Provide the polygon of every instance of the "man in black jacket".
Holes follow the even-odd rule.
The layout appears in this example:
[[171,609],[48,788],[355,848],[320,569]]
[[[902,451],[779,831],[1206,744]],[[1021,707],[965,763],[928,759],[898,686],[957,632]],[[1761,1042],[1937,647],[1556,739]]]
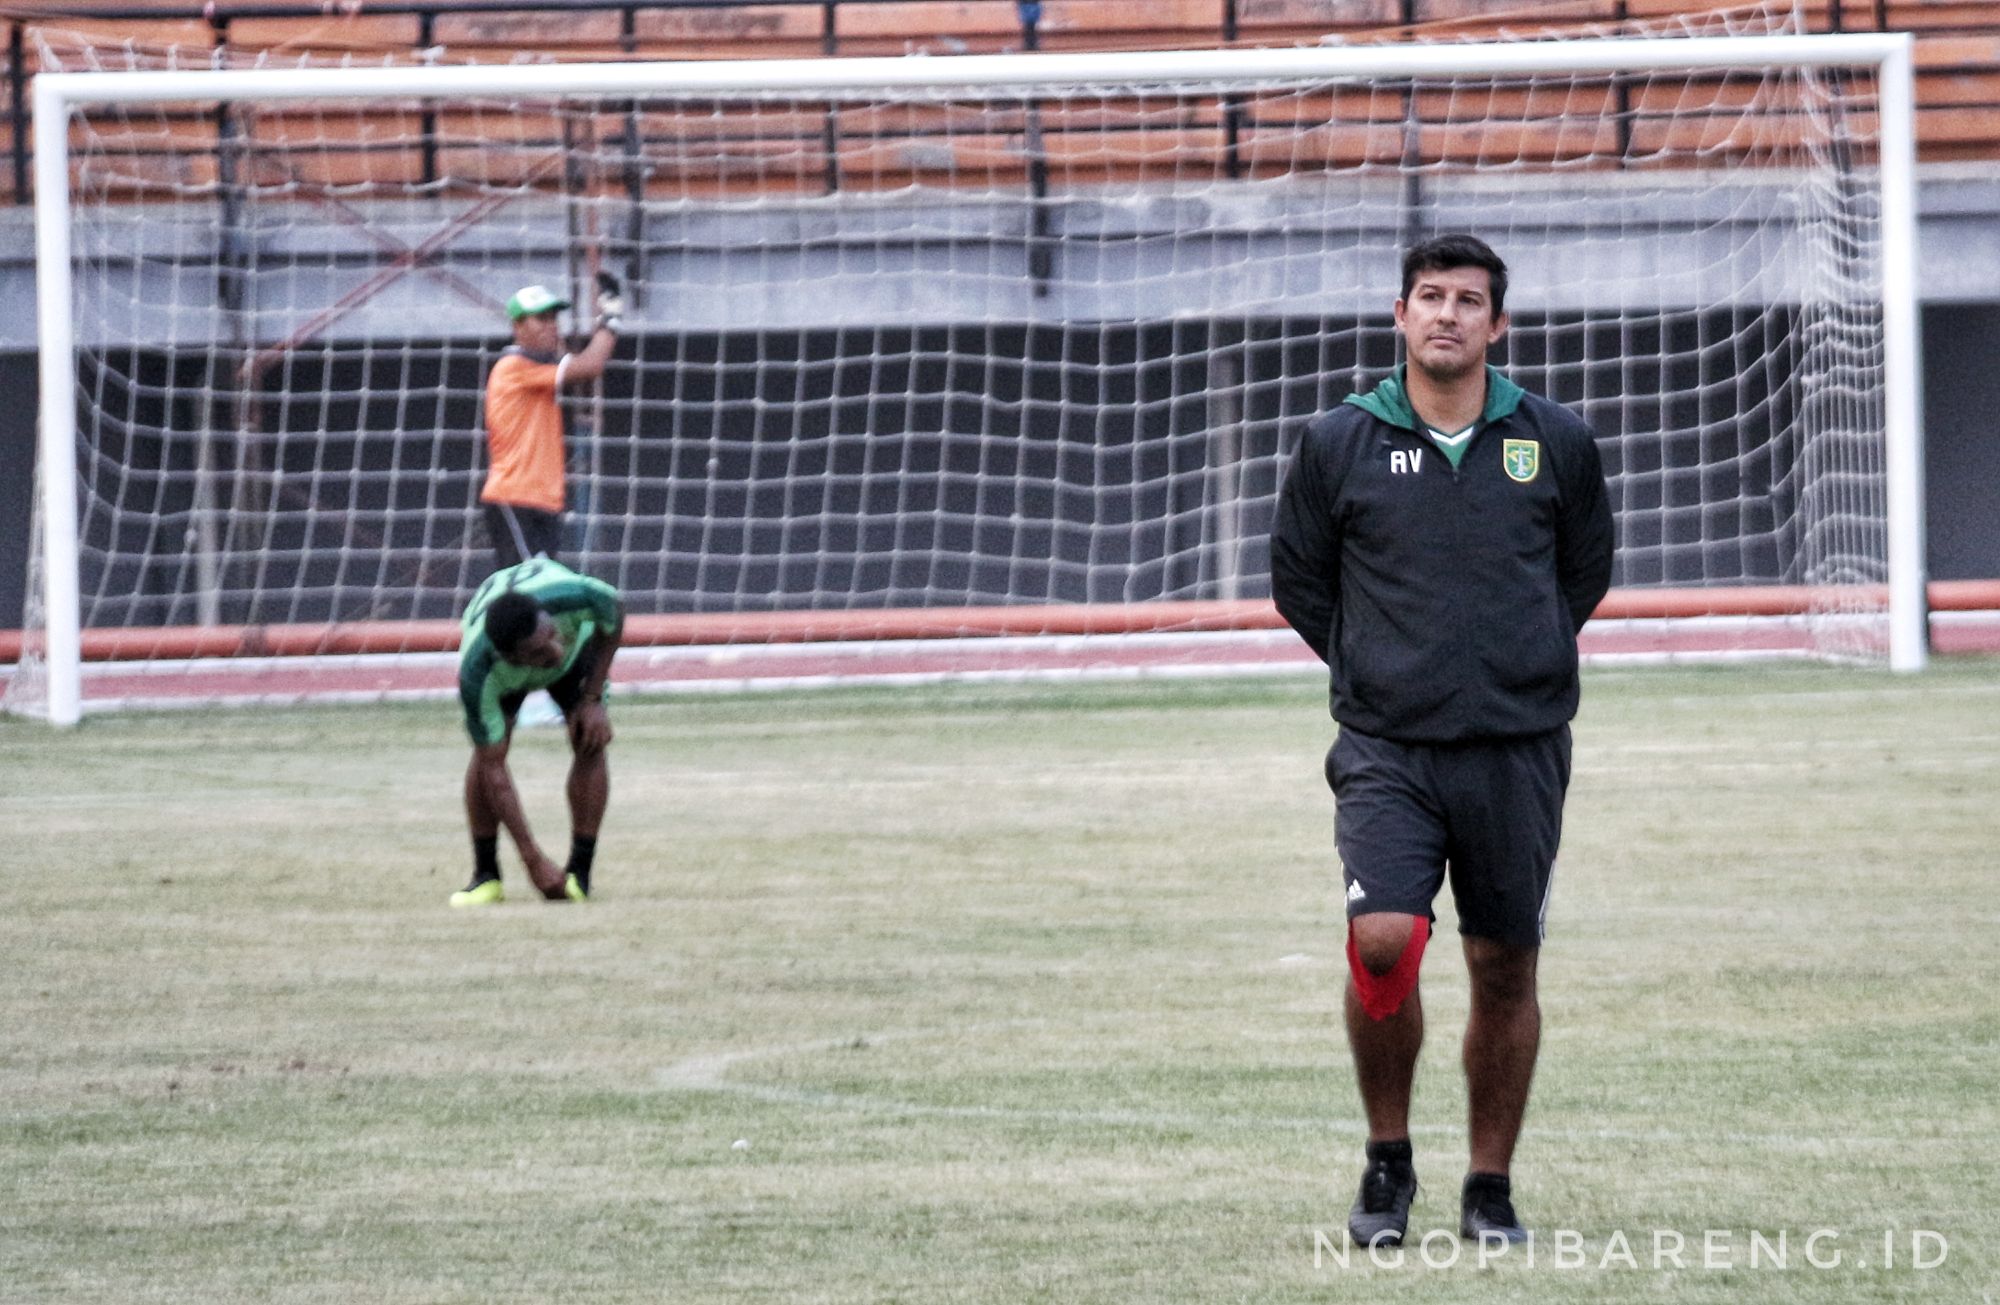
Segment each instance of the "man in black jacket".
[[1395,376],[1311,422],[1282,488],[1272,543],[1272,590],[1278,610],[1330,667],[1332,713],[1342,728],[1327,760],[1349,916],[1346,1023],[1369,1128],[1366,1169],[1348,1227],[1358,1242],[1400,1245],[1417,1185],[1409,1136],[1409,1095],[1424,1026],[1416,981],[1437,891],[1450,877],[1471,984],[1471,1010],[1463,1048],[1470,1109],[1470,1165],[1461,1200],[1461,1235],[1475,1239],[1526,1237],[1511,1203],[1509,1167],[1525,1110],[1539,1039],[1536,968],[1570,768],[1570,730],[1579,699],[1576,635],[1609,586],[1614,536],[1603,474],[1592,430],[1567,409],[1523,390],[1485,362],[1507,327],[1505,263],[1480,239],[1454,234],[1427,241],[1407,253],[1394,317],[1409,361]]

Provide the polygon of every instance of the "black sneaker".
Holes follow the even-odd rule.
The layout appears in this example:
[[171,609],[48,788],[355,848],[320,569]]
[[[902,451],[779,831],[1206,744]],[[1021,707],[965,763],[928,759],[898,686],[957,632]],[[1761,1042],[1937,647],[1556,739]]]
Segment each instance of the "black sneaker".
[[1400,1246],[1406,1232],[1411,1204],[1418,1188],[1417,1179],[1411,1164],[1382,1159],[1370,1162],[1364,1172],[1356,1202],[1350,1211],[1348,1230],[1356,1242],[1365,1246]]
[[1512,1205],[1509,1178],[1500,1175],[1472,1174],[1466,1179],[1462,1196],[1461,1236],[1469,1240],[1482,1242],[1493,1241],[1516,1243],[1525,1241],[1529,1235],[1521,1225]]

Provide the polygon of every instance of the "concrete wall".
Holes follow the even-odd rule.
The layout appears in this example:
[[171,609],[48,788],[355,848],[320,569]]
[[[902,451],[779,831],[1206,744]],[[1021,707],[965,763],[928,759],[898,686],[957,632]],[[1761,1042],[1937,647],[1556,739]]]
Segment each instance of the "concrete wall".
[[[1070,323],[1298,315],[1344,316],[1395,298],[1399,252],[1410,230],[1478,230],[1513,265],[1516,310],[1603,313],[1662,306],[1770,305],[1844,296],[1873,281],[1875,250],[1842,246],[1813,174],[1761,171],[1740,178],[1593,173],[1584,185],[1563,177],[1459,177],[1414,208],[1399,179],[1371,174],[1225,187],[1210,184],[1064,196],[1041,207],[1018,196],[978,203],[931,193],[916,200],[807,197],[791,205],[735,211],[655,205],[637,215],[609,201],[595,214],[609,263],[635,280],[629,319],[635,329],[788,331],[980,321]],[[268,199],[244,207],[234,239],[242,270],[229,276],[215,262],[220,212],[213,206],[115,206],[78,213],[78,338],[88,345],[190,350],[245,334],[263,343],[302,334],[335,342],[487,334],[508,294],[527,282],[567,285],[577,215],[553,200],[523,197],[463,231],[453,225],[471,201],[458,197],[326,204]],[[2000,303],[2000,166],[1926,169],[1921,190],[1920,296],[1925,303]],[[0,350],[35,348],[31,211],[0,209]],[[385,249],[430,249],[422,270],[398,274]],[[636,220],[640,255],[619,253]],[[1825,272],[1845,260],[1845,280]]]
[[0,628],[19,628],[25,582],[34,480],[37,385],[34,354],[0,354]]
[[1929,563],[1933,579],[2000,578],[2000,304],[1933,306],[1924,313]]

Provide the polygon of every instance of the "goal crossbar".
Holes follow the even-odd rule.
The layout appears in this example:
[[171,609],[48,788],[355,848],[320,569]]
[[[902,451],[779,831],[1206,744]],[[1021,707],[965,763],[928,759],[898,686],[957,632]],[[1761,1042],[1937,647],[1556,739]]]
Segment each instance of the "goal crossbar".
[[404,96],[615,96],[653,93],[706,94],[807,91],[835,96],[904,88],[1169,84],[1214,79],[1242,80],[1316,78],[1390,79],[1456,74],[1614,73],[1659,70],[1800,67],[1890,68],[1899,59],[1911,67],[1915,40],[1905,32],[1657,39],[1606,38],[1514,44],[1406,45],[1210,51],[1032,54],[865,58],[313,69],[243,69],[54,73],[37,78],[37,92],[61,103],[175,103],[256,100],[357,99]]

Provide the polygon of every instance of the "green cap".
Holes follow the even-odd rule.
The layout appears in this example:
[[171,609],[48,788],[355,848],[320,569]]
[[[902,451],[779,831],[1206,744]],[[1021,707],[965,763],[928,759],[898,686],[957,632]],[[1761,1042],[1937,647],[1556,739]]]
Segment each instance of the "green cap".
[[555,294],[544,286],[537,284],[524,287],[507,300],[506,310],[510,320],[517,321],[523,318],[569,307],[570,300]]

